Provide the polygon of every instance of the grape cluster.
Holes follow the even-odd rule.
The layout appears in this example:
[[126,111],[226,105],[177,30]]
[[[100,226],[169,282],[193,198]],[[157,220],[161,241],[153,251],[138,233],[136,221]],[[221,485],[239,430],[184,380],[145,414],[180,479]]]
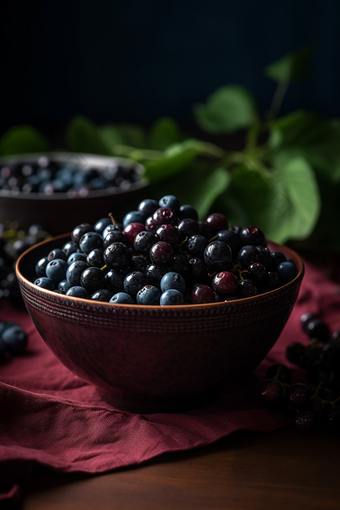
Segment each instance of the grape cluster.
[[298,429],[303,432],[307,432],[318,429],[326,429],[340,433],[340,331],[331,333],[328,325],[314,314],[308,312],[301,316],[300,321],[303,332],[308,335],[309,341],[307,345],[297,342],[289,344],[286,351],[287,359],[292,363],[304,369],[306,373],[307,383],[299,383],[291,384],[291,371],[284,364],[271,365],[266,374],[266,380],[261,384],[260,394],[265,403],[273,408],[280,409],[293,415]]
[[20,355],[26,348],[28,339],[26,334],[19,324],[13,321],[8,321],[6,322],[0,322],[0,362],[5,360],[9,355]]
[[112,163],[102,170],[89,165],[83,168],[74,161],[61,162],[55,159],[54,160],[46,156],[41,156],[34,162],[19,163],[14,160],[0,165],[0,190],[6,191],[10,193],[39,193],[47,196],[61,192],[66,193],[71,197],[85,197],[92,191],[105,189],[111,187],[117,188],[121,191],[125,191],[129,189],[133,183],[140,179],[138,174],[133,166]]
[[287,260],[283,252],[271,252],[268,248],[263,232],[255,226],[240,227],[235,225],[230,227],[226,218],[220,213],[212,213],[203,221],[199,221],[196,209],[189,205],[181,205],[174,195],[166,195],[159,200],[147,199],[140,202],[136,210],[127,213],[120,224],[112,216],[99,219],[95,225],[84,223],[74,228],[70,240],[62,248],[53,250],[37,262],[35,285],[67,295],[115,303],[150,305],[174,305],[210,303],[245,298],[275,289],[293,279],[297,273],[295,265]]
[[14,305],[22,305],[23,303],[20,292],[19,287],[15,273],[15,264],[19,256],[26,250],[39,242],[51,237],[49,233],[40,225],[36,224],[31,225],[27,232],[19,228],[18,223],[14,222],[8,222],[4,224],[0,223],[0,299],[10,299]]

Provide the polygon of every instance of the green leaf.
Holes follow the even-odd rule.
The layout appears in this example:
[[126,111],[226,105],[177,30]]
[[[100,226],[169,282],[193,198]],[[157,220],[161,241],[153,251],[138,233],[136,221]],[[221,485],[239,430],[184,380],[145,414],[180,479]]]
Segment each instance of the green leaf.
[[151,128],[149,136],[149,142],[148,144],[151,149],[163,151],[169,146],[176,143],[180,142],[182,138],[180,130],[176,122],[172,119],[167,117],[163,117],[156,121],[156,122]]
[[124,141],[119,130],[115,125],[111,124],[107,124],[98,128],[98,133],[100,137],[106,146],[107,146],[112,152],[115,145],[123,145]]
[[270,123],[270,135],[268,144],[272,152],[272,157],[275,166],[282,166],[288,162],[292,158],[300,156],[305,158],[319,176],[323,178],[326,176],[330,181],[335,182],[340,181],[340,122],[335,119],[326,119],[312,112],[298,111]]
[[0,139],[0,155],[3,156],[31,153],[42,153],[50,150],[49,144],[47,140],[40,132],[30,125],[20,125],[9,129]]
[[257,170],[244,167],[237,168],[233,171],[231,183],[229,190],[231,196],[241,205],[243,210],[238,211],[234,206],[230,212],[235,215],[233,221],[243,226],[244,217],[247,217],[249,222],[256,225],[263,230],[267,238],[280,243],[296,239],[303,239],[309,236],[313,230],[320,214],[320,196],[318,186],[313,171],[307,162],[302,158],[296,158],[289,161],[284,167],[272,171],[269,177],[265,177]]
[[219,89],[209,97],[205,105],[199,104],[194,106],[194,114],[197,122],[200,127],[205,130],[212,133],[230,133],[249,126],[256,122],[257,117],[257,113],[254,99],[250,92],[245,88],[240,86],[226,86]]
[[81,152],[95,154],[111,155],[111,152],[109,148],[104,142],[100,136],[95,125],[88,119],[81,116],[79,116],[72,119],[66,130],[66,137],[68,149],[74,152]]
[[234,223],[244,226],[248,223],[256,225],[263,229],[266,235],[268,230],[268,219],[267,212],[274,200],[272,177],[266,177],[258,170],[252,167],[241,166],[233,170],[230,186],[226,198],[226,202],[224,209],[228,211],[226,215]]
[[187,193],[187,200],[198,212],[200,218],[202,219],[206,217],[213,204],[218,196],[225,192],[230,182],[230,174],[225,168],[216,168],[203,177],[198,179],[193,179]]
[[319,217],[321,207],[320,194],[314,173],[307,161],[302,158],[295,158],[288,162],[286,166],[276,173],[274,182],[275,196],[275,203],[272,204],[272,213],[273,217],[271,234],[273,239],[279,242],[284,242],[288,240],[297,240],[307,238],[312,232]]
[[279,60],[269,65],[265,69],[265,75],[279,82],[303,82],[308,78],[310,67],[310,63],[314,48],[311,44],[303,47],[296,51],[288,54]]
[[181,172],[191,164],[199,153],[199,143],[195,140],[187,140],[180,144],[176,144],[171,146],[164,152],[164,156],[155,161],[151,161],[145,164],[145,168],[144,177],[153,182],[160,181],[177,174]]

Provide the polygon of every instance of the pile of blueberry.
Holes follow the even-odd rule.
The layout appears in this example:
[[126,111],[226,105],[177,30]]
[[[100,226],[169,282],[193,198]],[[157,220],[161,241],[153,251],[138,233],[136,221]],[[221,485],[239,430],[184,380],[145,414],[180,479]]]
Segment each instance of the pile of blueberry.
[[264,233],[254,225],[243,228],[234,225],[230,227],[226,218],[220,213],[211,214],[203,221],[199,221],[197,211],[190,205],[180,205],[178,198],[167,194],[158,201],[149,198],[140,202],[136,210],[126,214],[121,223],[117,223],[112,215],[99,219],[95,225],[84,223],[74,228],[70,240],[62,248],[53,250],[36,263],[36,285],[65,295],[115,303],[168,306],[173,305],[210,303],[245,298],[275,289],[292,280],[298,274],[295,265],[281,252],[268,250]]
[[265,403],[272,408],[287,412],[294,417],[297,428],[304,433],[319,429],[329,430],[340,433],[340,330],[332,334],[327,324],[312,313],[304,313],[300,319],[303,332],[309,336],[309,343],[305,345],[299,342],[295,342],[288,345],[286,353],[288,360],[306,371],[306,383],[299,383],[291,384],[292,374],[290,369],[286,366],[281,364],[273,365],[268,369],[265,380],[260,387],[260,394]]
[[15,160],[0,164],[0,189],[13,194],[22,193],[39,193],[45,195],[51,195],[62,192],[72,197],[85,197],[92,191],[97,190],[101,190],[112,187],[116,188],[120,191],[127,191],[133,183],[141,178],[134,167],[128,164],[125,165],[112,163],[105,168],[101,170],[90,165],[84,165],[81,161],[71,160],[64,162],[45,156],[40,156],[35,163],[30,162],[22,163]]
[[6,322],[0,322],[0,361],[4,360],[10,355],[19,355],[25,350],[27,343],[27,336],[25,332],[17,322],[11,321]]
[[32,224],[27,231],[20,229],[18,223],[14,221],[12,222],[0,223],[0,300],[9,299],[14,305],[23,305],[20,291],[15,272],[15,265],[18,258],[24,251],[36,244],[52,236],[42,226],[37,224]]

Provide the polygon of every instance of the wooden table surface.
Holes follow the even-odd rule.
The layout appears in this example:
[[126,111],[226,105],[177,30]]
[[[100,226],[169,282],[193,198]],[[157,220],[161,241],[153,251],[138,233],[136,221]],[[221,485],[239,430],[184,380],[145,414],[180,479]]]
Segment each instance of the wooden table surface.
[[96,476],[88,476],[81,474],[60,474],[41,468],[35,469],[28,493],[19,510],[107,510],[181,509],[276,510],[298,509],[319,510],[340,510],[340,436],[318,433],[303,435],[290,426],[271,433],[238,432],[210,446],[186,452],[166,454],[141,466],[112,472]]

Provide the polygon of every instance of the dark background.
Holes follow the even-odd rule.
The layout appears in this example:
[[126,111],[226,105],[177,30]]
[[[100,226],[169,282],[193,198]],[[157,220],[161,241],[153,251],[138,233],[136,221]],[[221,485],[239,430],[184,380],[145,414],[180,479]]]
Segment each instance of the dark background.
[[192,123],[192,105],[196,102],[203,102],[209,94],[222,85],[235,83],[250,87],[262,110],[268,109],[276,84],[264,76],[263,68],[275,60],[307,43],[315,43],[315,52],[310,80],[306,85],[291,85],[284,100],[282,113],[301,107],[310,108],[331,116],[340,114],[339,90],[340,86],[339,52],[340,42],[340,2],[336,0],[241,0],[237,2],[215,0],[173,1],[145,0],[72,0],[2,0],[0,19],[0,133],[13,125],[28,122],[50,134],[66,124],[73,115],[82,114],[97,122],[123,121],[147,124],[164,115],[170,115],[185,125]]

